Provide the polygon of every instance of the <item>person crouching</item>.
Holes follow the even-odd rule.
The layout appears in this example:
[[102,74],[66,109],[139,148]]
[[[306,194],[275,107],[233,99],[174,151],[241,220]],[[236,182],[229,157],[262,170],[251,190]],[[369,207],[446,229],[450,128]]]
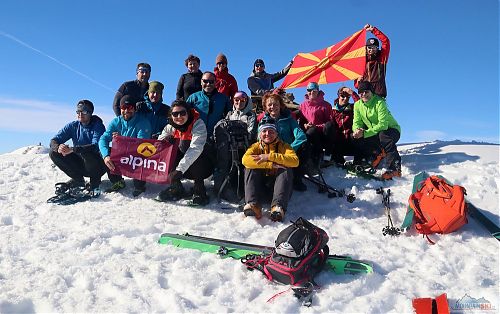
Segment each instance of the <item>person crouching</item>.
[[178,149],[173,169],[168,175],[171,183],[169,187],[161,192],[156,199],[160,201],[175,201],[184,197],[186,193],[181,181],[182,178],[194,180],[192,203],[194,205],[206,205],[209,201],[204,184],[204,179],[212,175],[214,167],[210,157],[207,143],[207,131],[205,123],[200,118],[200,114],[187,103],[182,100],[176,100],[171,105],[169,124],[166,125],[158,139],[161,140],[178,141]]
[[274,221],[282,221],[284,217],[293,189],[293,169],[299,165],[299,159],[292,147],[288,144],[279,139],[276,124],[274,118],[266,117],[261,120],[258,129],[258,142],[251,145],[242,158],[242,162],[245,167],[245,200],[246,204],[243,209],[245,216],[254,216],[259,220],[262,216],[262,204],[266,197],[266,193],[269,189],[273,189],[270,218]]

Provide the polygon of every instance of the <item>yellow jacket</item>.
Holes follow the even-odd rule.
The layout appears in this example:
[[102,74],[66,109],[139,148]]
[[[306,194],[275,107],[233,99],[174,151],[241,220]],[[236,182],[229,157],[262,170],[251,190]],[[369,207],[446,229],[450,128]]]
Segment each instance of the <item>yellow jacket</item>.
[[[299,166],[299,159],[295,152],[290,145],[278,139],[272,143],[268,144],[259,141],[250,146],[245,153],[242,159],[242,162],[245,167],[251,169],[265,169],[274,172],[273,163],[281,165],[288,168],[293,168]],[[261,154],[269,154],[269,160],[258,164],[257,162],[253,160],[252,155],[259,155]]]

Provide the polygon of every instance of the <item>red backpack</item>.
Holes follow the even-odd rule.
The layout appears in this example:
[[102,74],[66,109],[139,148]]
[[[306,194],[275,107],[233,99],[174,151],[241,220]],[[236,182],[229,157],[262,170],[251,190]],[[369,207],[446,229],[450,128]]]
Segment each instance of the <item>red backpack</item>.
[[414,210],[415,216],[415,225],[417,232],[426,235],[436,233],[444,234],[452,232],[467,224],[465,196],[466,192],[464,187],[457,185],[451,185],[444,179],[437,176],[431,176],[422,182],[420,188],[409,197],[409,206]]

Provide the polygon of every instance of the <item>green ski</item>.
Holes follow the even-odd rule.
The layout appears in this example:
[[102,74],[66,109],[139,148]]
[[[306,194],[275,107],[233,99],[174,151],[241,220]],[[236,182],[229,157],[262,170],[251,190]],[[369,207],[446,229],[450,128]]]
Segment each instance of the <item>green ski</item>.
[[[270,254],[274,247],[272,247],[245,243],[218,239],[204,237],[187,234],[182,235],[169,233],[163,233],[158,242],[161,244],[169,244],[177,247],[195,249],[204,252],[213,253],[225,258],[230,257],[236,259],[241,259],[250,254]],[[365,262],[353,259],[349,256],[329,255],[326,266],[329,271],[332,271],[336,274],[347,274],[372,273],[373,269],[371,265]]]
[[[400,228],[402,230],[409,228],[412,224],[414,216],[414,212],[412,208],[408,205],[406,214],[402,224]],[[413,181],[413,185],[411,194],[417,192],[420,183],[426,179],[429,175],[424,171],[422,171],[415,176]]]

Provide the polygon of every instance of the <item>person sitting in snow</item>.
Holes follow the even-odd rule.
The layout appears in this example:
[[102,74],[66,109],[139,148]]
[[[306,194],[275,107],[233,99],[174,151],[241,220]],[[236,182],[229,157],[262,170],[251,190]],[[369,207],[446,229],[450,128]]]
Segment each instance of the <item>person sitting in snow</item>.
[[278,136],[278,132],[275,120],[270,117],[264,117],[259,124],[258,131],[258,142],[254,143],[245,153],[242,159],[242,163],[246,167],[245,172],[245,200],[246,204],[243,209],[245,216],[254,216],[259,220],[262,216],[262,205],[269,190],[273,190],[270,218],[274,221],[282,221],[288,206],[293,190],[292,184],[294,176],[292,168],[298,167],[299,159],[291,146],[281,140]]
[[334,101],[332,112],[332,122],[334,126],[332,149],[332,156],[331,158],[333,162],[339,165],[344,165],[345,161],[344,156],[353,156],[357,157],[358,154],[353,143],[352,129],[354,110],[354,104],[348,102],[352,96],[354,102],[359,100],[358,94],[348,87],[343,86],[338,89],[337,97]]
[[231,120],[240,120],[246,123],[248,127],[249,140],[252,144],[256,140],[257,132],[257,121],[255,112],[252,110],[253,106],[251,100],[248,96],[244,91],[239,91],[235,93],[233,100],[233,110],[229,111],[226,116],[226,119]]
[[[130,95],[126,95],[120,99],[120,109],[121,115],[113,119],[109,124],[108,128],[101,137],[99,141],[99,147],[101,154],[108,169],[112,171],[115,170],[115,166],[110,157],[110,149],[109,145],[114,137],[118,135],[122,136],[147,139],[151,138],[151,127],[149,122],[146,117],[136,114],[136,103]],[[112,184],[113,185],[104,192],[110,193],[118,191],[126,187],[125,182],[121,175],[118,175],[108,172],[108,176]],[[134,187],[133,196],[136,197],[143,193],[146,189],[146,182],[138,179],[133,179],[133,183]]]
[[260,121],[265,117],[271,117],[276,121],[278,132],[281,140],[289,144],[293,148],[300,160],[300,163],[298,167],[294,168],[294,173],[293,188],[298,191],[303,191],[307,190],[307,186],[302,182],[302,177],[305,173],[312,174],[313,170],[308,164],[310,153],[310,145],[308,145],[306,135],[297,122],[293,113],[286,107],[282,97],[280,95],[273,93],[266,93],[262,99],[262,101],[264,112],[259,115],[256,120]]
[[168,122],[168,114],[170,107],[167,105],[162,103],[163,100],[162,97],[164,86],[161,82],[155,81],[149,82],[149,88],[146,95],[143,96],[145,100],[137,103],[136,108],[137,113],[144,115],[150,122],[151,128],[152,138],[156,139],[167,124]]
[[307,86],[307,93],[304,102],[301,103],[297,118],[299,124],[306,134],[308,143],[310,144],[311,150],[310,160],[314,168],[319,168],[319,163],[324,151],[325,151],[325,155],[331,155],[333,146],[333,136],[334,126],[331,121],[332,108],[331,104],[324,100],[324,92],[319,89],[318,83],[314,82],[310,82]]
[[204,179],[208,178],[213,172],[212,158],[209,156],[210,152],[209,145],[207,145],[207,130],[205,124],[201,118],[199,113],[188,103],[182,100],[176,100],[171,105],[171,109],[169,123],[164,129],[158,139],[178,142],[178,148],[174,168],[168,175],[170,182],[170,186],[166,189],[160,192],[156,199],[160,201],[175,201],[183,198],[186,193],[181,181],[182,178],[194,180],[192,203],[195,205],[206,205],[209,201],[204,183]]
[[[76,108],[77,120],[66,124],[50,141],[50,151],[49,156],[56,166],[72,179],[65,183],[68,188],[85,186],[85,181],[84,177],[90,177],[89,191],[98,193],[102,175],[106,172],[106,167],[99,153],[98,142],[101,136],[105,131],[105,127],[101,118],[96,115],[93,115],[94,107],[92,102],[88,100],[80,100],[77,104]],[[66,143],[71,138],[74,147],[69,147]]]
[[358,93],[361,98],[354,105],[354,115],[352,128],[356,146],[362,154],[365,159],[368,160],[372,167],[376,168],[384,156],[389,169],[381,177],[386,180],[396,176],[401,177],[401,158],[398,152],[396,144],[400,137],[401,128],[390,112],[384,99],[373,93],[371,84],[368,82],[360,82],[358,88]]

